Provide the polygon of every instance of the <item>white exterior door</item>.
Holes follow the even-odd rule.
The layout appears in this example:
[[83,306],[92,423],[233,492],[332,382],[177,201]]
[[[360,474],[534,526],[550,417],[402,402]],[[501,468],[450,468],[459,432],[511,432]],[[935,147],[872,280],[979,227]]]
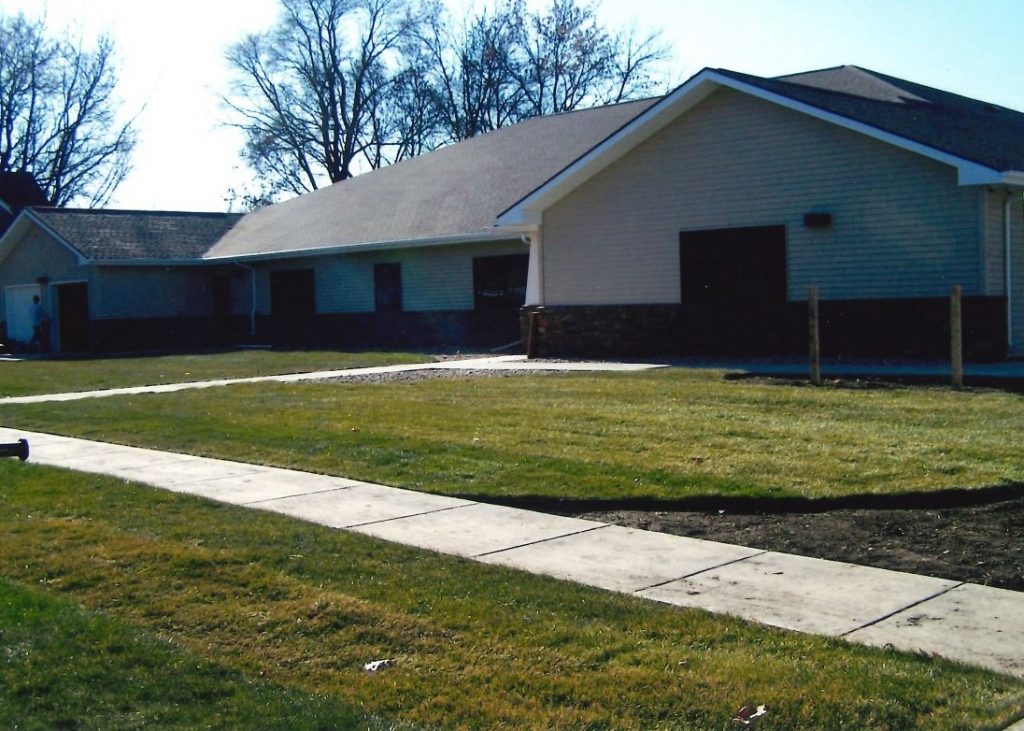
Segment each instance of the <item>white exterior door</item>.
[[42,288],[39,284],[9,286],[5,290],[5,307],[8,339],[27,344],[33,339],[33,296],[42,297]]

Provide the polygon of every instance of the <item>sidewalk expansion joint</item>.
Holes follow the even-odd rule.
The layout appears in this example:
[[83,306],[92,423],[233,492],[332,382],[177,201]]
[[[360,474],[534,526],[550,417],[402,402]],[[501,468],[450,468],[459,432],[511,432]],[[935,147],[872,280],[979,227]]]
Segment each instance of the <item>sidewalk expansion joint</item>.
[[962,581],[956,583],[952,586],[938,591],[891,612],[845,632],[841,633],[838,637],[843,638],[847,637],[856,632],[878,624],[886,620],[923,604],[946,594],[968,583]]
[[608,523],[595,526],[536,540],[524,543],[493,550],[473,555],[472,558],[476,559],[526,547],[540,544],[555,540],[583,534],[609,527]]
[[[241,506],[256,505],[263,503],[267,503],[276,502],[298,498],[350,489],[357,485],[343,485],[339,486],[288,495],[245,502],[233,503]],[[214,479],[230,479],[230,477],[226,478],[223,477]]]
[[743,562],[755,557],[771,552],[767,550],[763,550],[749,555],[727,561],[683,575],[636,589],[632,593],[636,594],[656,588],[678,581],[684,580],[707,572],[712,571],[731,565]]
[[352,524],[344,526],[344,529],[349,530],[367,526],[398,521],[409,518],[462,509],[474,506],[480,503],[471,502],[465,505],[459,505],[440,508],[404,515]]

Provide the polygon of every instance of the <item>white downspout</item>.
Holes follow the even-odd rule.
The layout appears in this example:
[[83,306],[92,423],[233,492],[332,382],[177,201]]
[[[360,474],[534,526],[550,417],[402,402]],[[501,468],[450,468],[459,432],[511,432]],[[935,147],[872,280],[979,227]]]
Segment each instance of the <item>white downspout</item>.
[[1011,229],[1012,211],[1012,204],[1015,197],[1012,191],[1008,191],[1004,206],[1004,292],[1007,299],[1007,310],[1006,314],[1007,324],[1007,342],[1008,350],[1012,351],[1015,345],[1014,340],[1012,266],[1012,233]]

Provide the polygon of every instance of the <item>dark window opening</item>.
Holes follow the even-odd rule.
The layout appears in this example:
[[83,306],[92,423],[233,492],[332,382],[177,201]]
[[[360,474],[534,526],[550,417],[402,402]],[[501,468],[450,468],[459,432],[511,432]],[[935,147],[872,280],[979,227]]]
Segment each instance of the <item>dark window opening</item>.
[[74,351],[85,351],[90,349],[90,339],[88,289],[87,284],[83,283],[61,284],[56,287],[57,299],[57,317],[60,349],[65,352]]
[[315,312],[315,288],[314,273],[312,269],[301,269],[297,270],[285,270],[270,272],[271,316],[279,317],[312,316]]
[[784,226],[769,226],[680,232],[681,299],[683,303],[773,302],[782,303],[786,301],[786,250]]
[[224,275],[219,275],[214,278],[212,291],[213,297],[213,310],[215,319],[224,319],[232,314],[232,286],[231,277]]
[[504,310],[517,309],[523,305],[525,301],[529,261],[529,254],[506,255],[474,258],[473,263],[474,295],[474,308],[478,310],[489,310],[500,309]]
[[384,263],[374,265],[375,309],[379,312],[399,312],[403,310],[401,276],[401,265],[397,263]]

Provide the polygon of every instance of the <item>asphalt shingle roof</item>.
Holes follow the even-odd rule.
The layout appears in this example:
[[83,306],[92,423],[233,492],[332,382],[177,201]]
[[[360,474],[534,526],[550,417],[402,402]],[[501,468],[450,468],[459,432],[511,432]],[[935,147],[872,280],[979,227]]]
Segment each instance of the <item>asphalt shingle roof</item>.
[[49,228],[88,259],[97,261],[127,259],[198,259],[241,218],[241,214],[87,209],[33,208],[33,213]]
[[881,130],[999,171],[1024,171],[1024,116],[1021,112],[893,77],[856,66],[849,65],[774,78],[766,78],[720,69],[714,70],[720,74],[871,126]]
[[484,233],[494,226],[497,215],[550,178],[657,101],[652,99],[530,119],[309,193],[250,213],[208,252],[208,256],[230,256],[382,242],[396,242]]
[[[245,214],[85,210],[33,208],[44,223],[90,260],[141,259],[191,259],[296,252],[350,246],[485,235],[492,232],[498,216],[660,101],[651,99],[531,119]],[[765,78],[722,69],[706,70],[858,122],[999,171],[1024,171],[1024,113],[852,66],[843,66],[774,78]]]

